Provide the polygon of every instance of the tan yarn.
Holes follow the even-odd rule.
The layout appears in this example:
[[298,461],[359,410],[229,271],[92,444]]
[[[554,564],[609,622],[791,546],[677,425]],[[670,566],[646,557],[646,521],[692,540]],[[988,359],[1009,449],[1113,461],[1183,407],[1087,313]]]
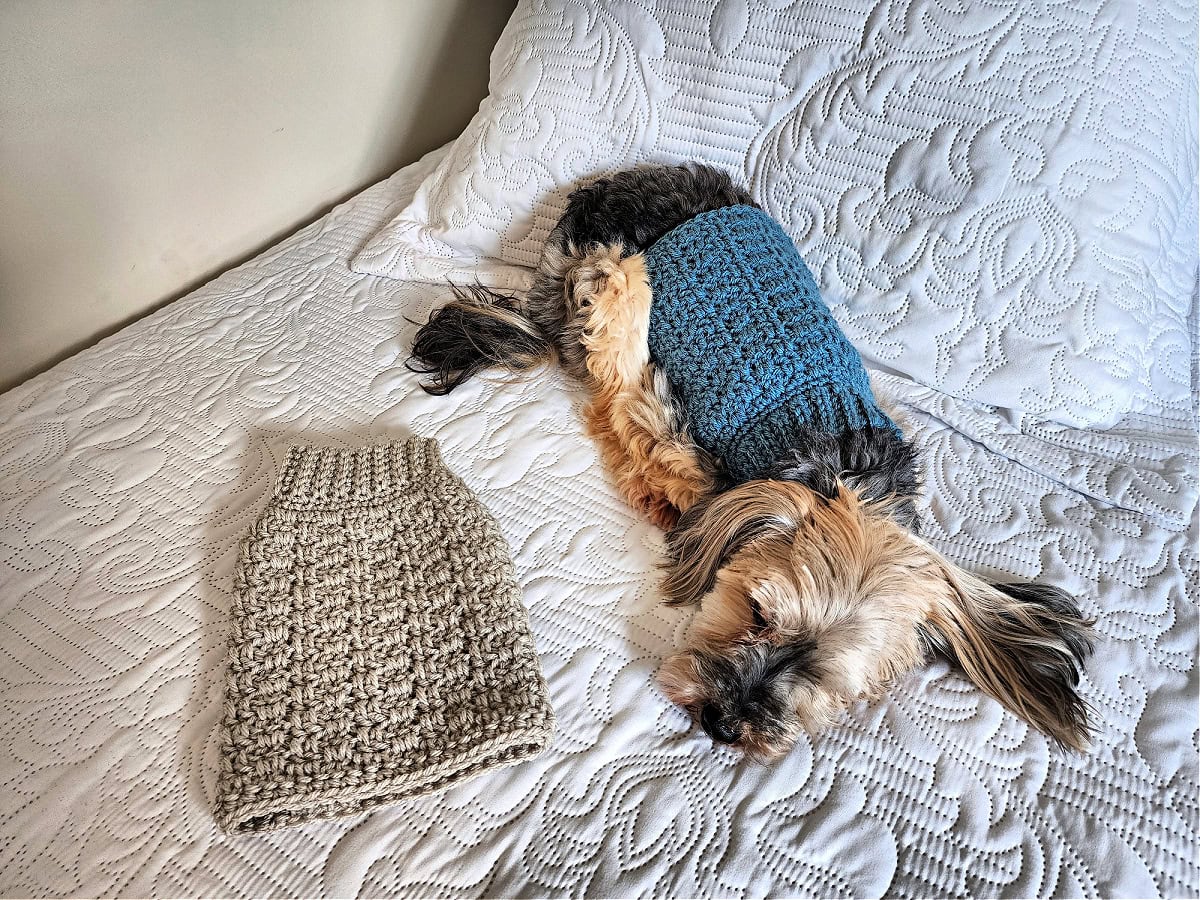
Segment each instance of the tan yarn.
[[236,575],[224,713],[224,739],[217,793],[217,822],[229,832],[265,831],[320,818],[343,816],[439,788],[540,753],[548,744],[555,725],[507,547],[494,520],[467,487],[441,463],[435,441],[415,438],[406,443],[357,449],[291,448],[272,501],[243,546]]

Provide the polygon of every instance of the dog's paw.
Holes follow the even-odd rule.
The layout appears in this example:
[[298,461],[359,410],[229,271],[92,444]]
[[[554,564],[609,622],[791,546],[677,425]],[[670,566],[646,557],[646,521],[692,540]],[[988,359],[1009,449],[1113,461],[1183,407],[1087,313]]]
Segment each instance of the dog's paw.
[[647,504],[646,511],[653,524],[665,531],[671,531],[677,523],[680,516],[680,510],[664,498],[652,500]]

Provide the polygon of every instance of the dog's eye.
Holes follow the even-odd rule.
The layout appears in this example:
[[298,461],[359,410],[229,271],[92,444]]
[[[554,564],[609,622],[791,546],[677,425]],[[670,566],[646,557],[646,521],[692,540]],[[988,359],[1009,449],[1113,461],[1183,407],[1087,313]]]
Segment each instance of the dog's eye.
[[749,597],[748,602],[755,628],[761,630],[766,628],[768,624],[763,614],[759,603],[754,597]]

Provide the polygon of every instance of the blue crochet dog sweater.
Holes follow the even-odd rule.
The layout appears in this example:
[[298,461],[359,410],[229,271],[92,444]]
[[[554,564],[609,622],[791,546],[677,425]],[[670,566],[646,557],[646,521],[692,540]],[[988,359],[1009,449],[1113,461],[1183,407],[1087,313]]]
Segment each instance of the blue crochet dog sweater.
[[707,451],[722,459],[731,476],[739,482],[759,477],[792,448],[803,446],[805,432],[842,433],[869,428],[899,429],[877,406],[861,359],[821,299],[813,277],[783,229],[763,211],[745,204],[705,212],[674,228],[646,250],[645,258],[653,295],[649,331],[650,356],[666,374],[688,418],[692,438]]

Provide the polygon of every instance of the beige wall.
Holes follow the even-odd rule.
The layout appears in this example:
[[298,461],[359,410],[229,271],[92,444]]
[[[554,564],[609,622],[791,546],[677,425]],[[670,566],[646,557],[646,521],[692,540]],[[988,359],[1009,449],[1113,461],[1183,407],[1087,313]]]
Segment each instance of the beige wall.
[[1,0],[0,5],[0,390],[11,386],[218,273],[319,215],[332,204],[459,134],[486,92],[488,55],[516,0],[77,0]]

